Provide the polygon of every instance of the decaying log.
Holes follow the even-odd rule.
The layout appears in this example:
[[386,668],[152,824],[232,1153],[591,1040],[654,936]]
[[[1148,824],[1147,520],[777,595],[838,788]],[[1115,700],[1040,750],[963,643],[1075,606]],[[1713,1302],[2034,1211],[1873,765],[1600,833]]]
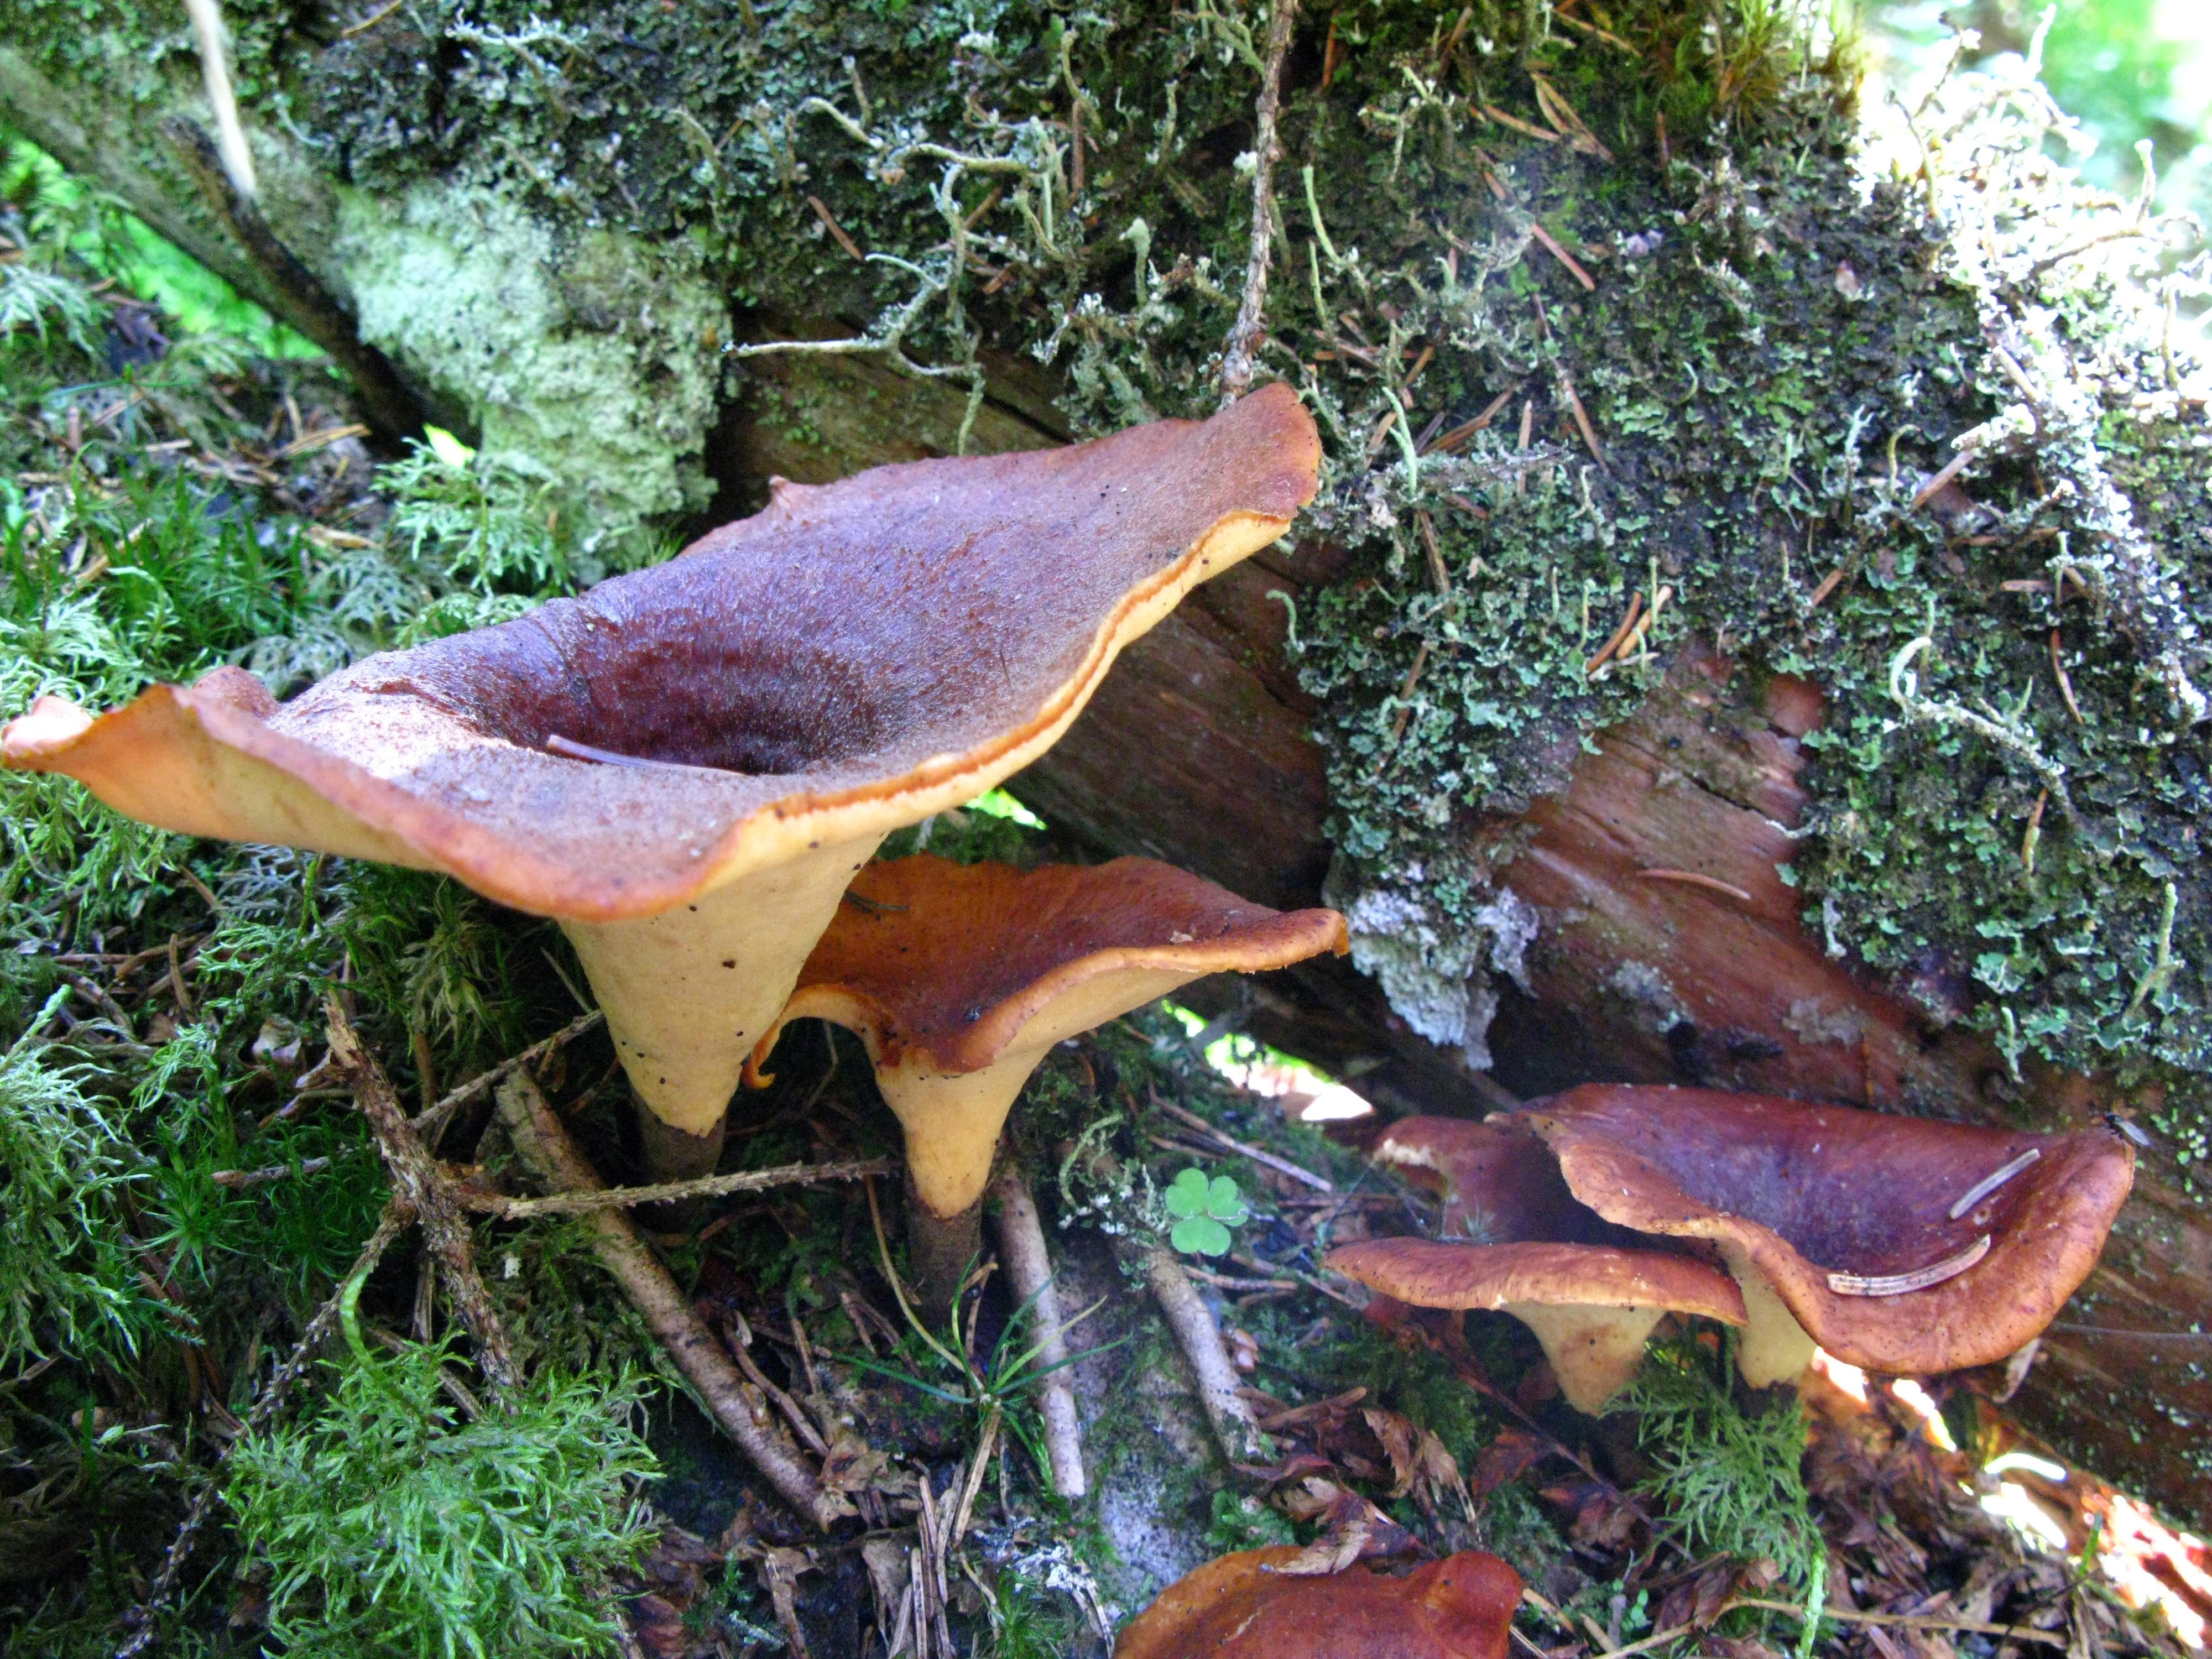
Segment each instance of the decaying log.
[[[1806,804],[1799,740],[1820,714],[1816,689],[1773,679],[1758,701],[1723,658],[1692,650],[1635,720],[1597,735],[1565,794],[1541,801],[1521,821],[1481,826],[1477,840],[1526,842],[1503,878],[1542,918],[1528,956],[1531,994],[1507,994],[1489,1036],[1498,1083],[1525,1097],[1580,1080],[1705,1083],[1978,1121],[2094,1126],[2110,1102],[2097,1083],[2025,1061],[2020,1085],[1987,1041],[1960,1028],[1941,1029],[1917,1002],[1828,952],[1800,919],[1802,899],[1777,876]],[[1272,548],[1210,583],[1129,650],[1066,738],[1008,786],[1070,841],[1105,853],[1139,852],[1176,862],[1277,908],[1316,904],[1328,864],[1327,784],[1287,647],[1289,607],[1334,571],[1328,548]],[[2198,1425],[2212,1418],[2211,1341],[2191,1332],[2212,1329],[2212,1228],[2156,1150],[2147,1155],[2103,1262],[2051,1333],[2009,1411],[2093,1467],[2187,1516],[2212,1515],[2212,1470],[2201,1467]],[[1244,1030],[1346,1075],[1387,1109],[1480,1114],[1497,1103],[1462,1060],[1407,1030],[1371,982],[1336,959],[1271,975],[1243,988],[1194,984],[1184,1000],[1208,1014],[1246,996]],[[787,398],[844,409],[831,452],[796,445],[765,422],[731,429],[721,471],[810,480],[883,459],[906,459],[958,425],[959,395],[864,365],[794,360],[758,365]],[[976,447],[1023,447],[1058,438],[1024,395],[988,404]]]

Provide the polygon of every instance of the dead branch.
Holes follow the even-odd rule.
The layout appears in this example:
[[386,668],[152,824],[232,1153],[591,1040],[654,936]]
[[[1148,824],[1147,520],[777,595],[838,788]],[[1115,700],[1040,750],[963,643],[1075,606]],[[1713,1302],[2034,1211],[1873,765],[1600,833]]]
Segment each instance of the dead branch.
[[1277,134],[1282,72],[1296,14],[1296,0],[1276,0],[1268,34],[1257,110],[1251,239],[1246,279],[1237,316],[1225,344],[1220,374],[1224,401],[1235,399],[1249,387],[1253,375],[1258,343],[1264,331],[1264,316],[1273,238],[1273,170],[1280,149]]
[[1067,1360],[1067,1347],[1047,1243],[1034,1199],[1019,1170],[1010,1167],[994,1185],[999,1204],[1001,1251],[1014,1297],[1030,1307],[1035,1323],[1038,1364],[1048,1370],[1040,1384],[1040,1409],[1054,1487],[1061,1497],[1073,1501],[1087,1492],[1079,1419]]
[[1193,1370],[1200,1403],[1218,1440],[1232,1465],[1244,1467],[1264,1462],[1267,1452],[1239,1390],[1240,1382],[1212,1315],[1174,1254],[1164,1243],[1130,1245],[1134,1261],[1145,1273],[1170,1329]]
[[[795,1443],[775,1420],[767,1398],[743,1377],[628,1218],[615,1209],[586,1212],[594,1254],[644,1317],[653,1333],[717,1421],[794,1510],[824,1529],[852,1510],[842,1496],[825,1491],[801,1458]],[[523,1164],[537,1183],[551,1193],[599,1190],[599,1175],[573,1141],[527,1072],[519,1069],[510,1073],[496,1091],[497,1112]]]
[[520,1381],[507,1335],[476,1265],[465,1210],[453,1177],[428,1152],[409,1122],[392,1083],[367,1052],[335,994],[325,997],[331,1067],[345,1081],[371,1126],[397,1193],[416,1211],[426,1242],[440,1265],[455,1310],[474,1341],[479,1364],[496,1396],[509,1392]]
[[605,1014],[596,1010],[579,1017],[568,1025],[456,1087],[410,1121],[412,1127],[429,1144],[434,1144],[441,1130],[454,1112],[491,1088],[516,1066],[534,1065],[541,1056],[600,1026]]
[[465,1193],[464,1201],[472,1209],[511,1220],[544,1214],[564,1214],[641,1206],[823,1182],[854,1181],[896,1171],[897,1160],[884,1158],[823,1164],[799,1164],[644,1186],[557,1193],[537,1199],[519,1199],[474,1190]]

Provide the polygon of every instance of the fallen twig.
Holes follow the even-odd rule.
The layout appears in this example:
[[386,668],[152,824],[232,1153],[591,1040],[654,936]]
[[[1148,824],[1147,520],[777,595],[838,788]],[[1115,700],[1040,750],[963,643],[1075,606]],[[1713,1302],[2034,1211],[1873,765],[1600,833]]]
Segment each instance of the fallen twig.
[[517,1066],[532,1065],[543,1055],[597,1028],[605,1019],[602,1012],[596,1010],[582,1015],[561,1030],[448,1091],[434,1104],[410,1121],[413,1129],[432,1144],[449,1118],[458,1109],[486,1091]]
[[1127,1245],[1151,1286],[1170,1330],[1193,1370],[1200,1405],[1231,1465],[1248,1467],[1265,1461],[1266,1451],[1249,1411],[1239,1392],[1240,1382],[1214,1319],[1173,1252],[1164,1244],[1153,1243]]
[[[793,1509],[823,1529],[852,1510],[842,1496],[826,1491],[802,1462],[795,1444],[774,1419],[766,1397],[743,1377],[628,1218],[613,1208],[586,1212],[594,1254],[644,1317],[648,1327],[715,1419]],[[497,1112],[521,1161],[539,1185],[552,1192],[599,1190],[600,1181],[526,1071],[514,1070],[496,1091]]]
[[438,1261],[456,1312],[473,1339],[479,1364],[496,1395],[507,1393],[520,1381],[507,1335],[476,1265],[463,1206],[453,1176],[428,1152],[414,1131],[387,1077],[367,1053],[335,993],[325,998],[331,1068],[346,1082],[374,1132],[395,1190],[416,1211],[426,1243]]
[[253,1169],[228,1170],[216,1172],[211,1179],[217,1187],[236,1188],[266,1183],[301,1175],[318,1173],[328,1168],[332,1161],[328,1156],[306,1158],[296,1164],[273,1165]]
[[1219,379],[1225,400],[1233,400],[1249,387],[1255,370],[1257,346],[1265,327],[1264,313],[1273,239],[1273,172],[1279,148],[1277,133],[1283,65],[1290,45],[1297,6],[1296,0],[1274,0],[1256,112],[1255,159],[1249,251],[1244,289],[1224,351]]
[[635,1206],[823,1182],[859,1180],[894,1172],[899,1166],[896,1159],[884,1158],[829,1164],[799,1164],[643,1186],[556,1193],[539,1198],[517,1199],[479,1190],[464,1190],[462,1200],[471,1209],[512,1220],[542,1214],[568,1214]]
[[1324,1194],[1335,1190],[1333,1182],[1290,1161],[1231,1137],[1202,1118],[1176,1103],[1163,1100],[1154,1092],[1151,1100],[1155,1108],[1236,1153],[1285,1175]]
[[1030,1305],[1036,1331],[1036,1364],[1046,1371],[1040,1383],[1040,1412],[1054,1487],[1060,1497],[1072,1500],[1084,1497],[1087,1490],[1079,1428],[1069,1368],[1066,1344],[1048,1247],[1033,1195],[1018,1169],[1009,1167],[994,1186],[1000,1207],[1000,1243],[1011,1290],[1018,1303]]
[[[1978,1633],[2062,1648],[2069,1645],[2065,1634],[1993,1621],[1859,1611],[1832,1607],[1824,1607],[1818,1616],[1845,1623],[1936,1631],[1948,1630]],[[1805,1608],[1784,1601],[1752,1597],[1733,1597],[1721,1608],[1723,1613],[1740,1608],[1754,1608],[1790,1614],[1802,1622],[1810,1616]],[[1645,1645],[1653,1644],[1657,1638],[1647,1638]]]

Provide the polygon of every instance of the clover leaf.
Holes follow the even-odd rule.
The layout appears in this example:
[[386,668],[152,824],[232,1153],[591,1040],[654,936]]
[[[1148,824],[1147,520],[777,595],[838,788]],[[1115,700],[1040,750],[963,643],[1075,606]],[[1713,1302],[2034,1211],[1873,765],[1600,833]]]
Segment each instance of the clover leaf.
[[1164,1194],[1168,1212],[1177,1218],[1170,1234],[1170,1243],[1179,1252],[1215,1256],[1226,1253],[1231,1242],[1230,1229],[1249,1219],[1249,1212],[1232,1177],[1219,1176],[1209,1182],[1202,1170],[1190,1167],[1180,1172]]

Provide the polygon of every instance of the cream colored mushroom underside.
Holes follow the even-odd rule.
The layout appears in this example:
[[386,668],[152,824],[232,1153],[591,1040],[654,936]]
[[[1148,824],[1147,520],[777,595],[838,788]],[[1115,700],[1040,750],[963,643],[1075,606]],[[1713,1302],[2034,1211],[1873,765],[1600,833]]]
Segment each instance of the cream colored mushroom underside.
[[1595,1417],[1633,1377],[1640,1366],[1650,1334],[1668,1310],[1658,1307],[1633,1306],[1622,1308],[1508,1302],[1500,1308],[1534,1330],[1568,1403],[1578,1411]]
[[1717,1242],[1726,1267],[1736,1280],[1743,1298],[1747,1319],[1737,1339],[1737,1365],[1747,1383],[1756,1389],[1796,1378],[1811,1362],[1816,1345],[1740,1245],[1725,1239]]
[[814,849],[786,864],[752,871],[657,915],[607,923],[565,920],[560,924],[577,951],[637,1097],[657,1118],[690,1135],[705,1134],[720,1121],[738,1086],[746,1057],[788,999],[806,957],[830,922],[847,885],[881,840],[874,836]]
[[[1054,1045],[1168,994],[1196,975],[1171,969],[1125,968],[1086,979],[1049,1003],[1026,1024],[992,1064],[972,1073],[945,1073],[924,1052],[912,1051],[897,1064],[876,1067],[879,1089],[904,1129],[909,1173],[917,1195],[940,1218],[958,1215],[979,1200],[988,1182],[996,1143],[1007,1115],[1033,1070]],[[862,1023],[824,1008],[806,1010],[859,1030],[874,1053],[876,1036]]]

